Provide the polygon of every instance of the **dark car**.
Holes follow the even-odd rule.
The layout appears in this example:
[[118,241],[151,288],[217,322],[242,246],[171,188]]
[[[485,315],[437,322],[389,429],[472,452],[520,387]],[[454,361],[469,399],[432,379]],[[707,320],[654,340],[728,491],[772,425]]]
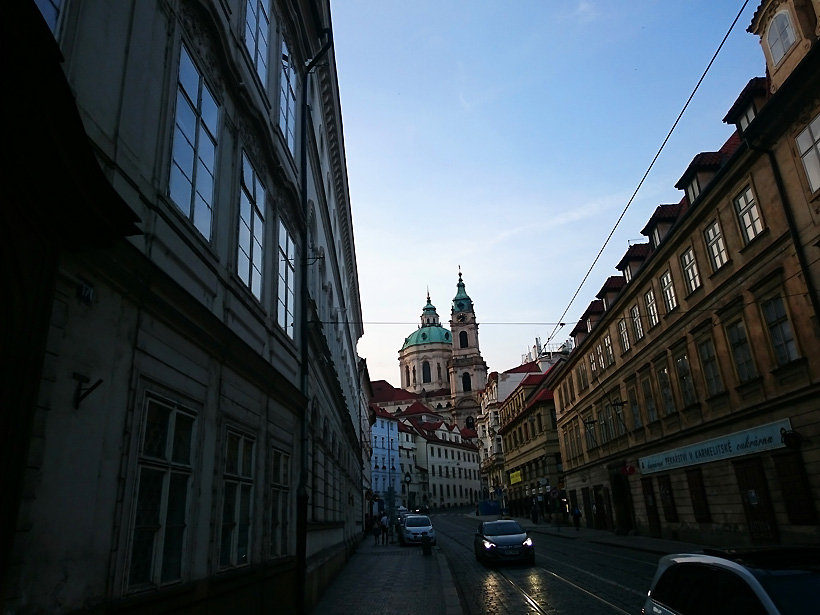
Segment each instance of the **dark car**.
[[820,593],[820,548],[804,547],[772,547],[723,550],[707,549],[701,554],[677,554],[664,556],[660,561],[641,613],[648,615],[716,615],[741,613],[745,615],[813,615],[818,612],[818,597]]
[[535,564],[535,553],[533,543],[527,532],[514,520],[483,521],[479,525],[474,540],[474,551],[476,559],[483,562],[502,562],[511,561]]
[[429,507],[426,505],[422,505],[413,509],[413,514],[428,514],[429,512]]

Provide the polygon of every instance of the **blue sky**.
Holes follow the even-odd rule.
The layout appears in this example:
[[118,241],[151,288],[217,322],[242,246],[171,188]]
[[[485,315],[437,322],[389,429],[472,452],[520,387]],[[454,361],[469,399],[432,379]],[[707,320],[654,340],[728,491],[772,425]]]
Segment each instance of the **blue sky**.
[[750,0],[671,138],[566,316],[561,316],[742,5],[742,0],[660,0],[555,2],[547,0],[332,0],[333,24],[365,334],[357,350],[368,362],[371,377],[399,385],[397,353],[405,338],[417,327],[428,289],[443,321],[448,321],[460,268],[477,313],[482,354],[491,372],[517,366],[537,335],[545,342],[560,319],[566,324],[551,341],[561,344],[633,240],[646,240],[639,234],[657,204],[678,202],[683,194],[673,187],[695,154],[719,149],[733,130],[721,121],[749,79],[765,74],[765,61],[757,37],[746,32],[758,2]]

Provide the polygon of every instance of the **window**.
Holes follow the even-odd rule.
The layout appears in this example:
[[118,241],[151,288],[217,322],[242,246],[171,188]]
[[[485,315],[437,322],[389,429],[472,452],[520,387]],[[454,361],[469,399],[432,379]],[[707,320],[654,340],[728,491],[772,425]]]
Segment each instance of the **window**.
[[289,554],[288,538],[289,534],[290,488],[290,456],[285,452],[273,447],[272,452],[271,497],[270,552],[271,557],[279,557]]
[[589,352],[589,360],[591,371],[591,376],[593,380],[597,377],[597,371],[596,360],[594,352]]
[[641,383],[642,391],[647,412],[647,422],[650,423],[657,421],[658,417],[655,401],[650,379],[648,377],[643,379]]
[[605,370],[606,364],[603,351],[603,346],[599,343],[596,348],[597,352],[598,360],[601,371]]
[[743,114],[739,118],[739,123],[741,131],[745,131],[748,126],[756,116],[755,109],[753,105],[749,105],[745,110]]
[[714,344],[712,338],[708,338],[698,342],[698,350],[708,395],[713,396],[723,391],[724,389]]
[[270,0],[246,0],[245,31],[244,42],[263,85],[266,83],[268,59],[268,40],[270,25]]
[[604,338],[604,342],[605,356],[606,366],[611,366],[614,362],[614,355],[612,347],[611,338],[608,333]]
[[54,35],[56,32],[58,23],[62,8],[63,0],[36,0],[36,4],[48,26]]
[[728,260],[727,254],[720,227],[718,221],[715,220],[705,229],[704,234],[711,265],[713,272],[722,267]]
[[732,354],[734,360],[738,378],[741,383],[746,382],[756,377],[756,371],[749,343],[744,324],[742,320],[737,320],[726,327],[727,334]]
[[172,159],[169,182],[169,196],[206,240],[210,240],[211,234],[218,119],[218,105],[193,62],[186,48],[181,46],[172,149]]
[[281,50],[280,98],[279,127],[292,155],[295,155],[296,103],[296,79],[295,62],[289,52],[286,42],[283,39]]
[[149,398],[146,403],[146,413],[137,474],[138,482],[128,578],[129,587],[157,586],[182,579],[184,547],[188,522],[189,485],[192,475],[193,439],[195,416],[184,408]]
[[798,135],[796,141],[801,158],[803,163],[810,189],[813,192],[820,190],[820,113],[812,121],[809,126]]
[[686,192],[689,202],[689,203],[693,203],[698,197],[701,191],[699,180],[696,175],[686,187]]
[[471,377],[469,373],[463,373],[462,376],[462,388],[464,392],[468,392],[472,390],[471,387]]
[[653,289],[649,289],[644,295],[644,300],[648,318],[649,328],[651,328],[658,324],[658,312]]
[[794,337],[782,297],[778,295],[766,301],[762,305],[763,312],[769,331],[775,355],[776,362],[778,366],[784,365],[798,358],[798,354]]
[[630,314],[632,321],[632,328],[635,339],[637,341],[643,338],[644,334],[640,313],[639,307],[636,303],[630,310]]
[[229,431],[227,435],[224,471],[224,484],[220,544],[219,566],[223,568],[247,565],[249,561],[250,526],[252,499],[254,441],[250,437]]
[[427,383],[431,382],[431,372],[430,365],[428,361],[424,361],[422,364],[422,382]]
[[675,359],[675,365],[681,392],[683,399],[684,407],[692,405],[697,402],[697,398],[694,386],[688,358],[687,354],[680,354]]
[[642,427],[642,420],[637,395],[635,388],[629,388],[627,392],[627,396],[632,416],[633,429],[638,429]]
[[611,430],[612,425],[611,418],[611,407],[608,403],[605,408],[599,410],[597,414],[597,421],[600,426],[600,436],[602,444],[608,442],[613,435],[614,435]]
[[292,340],[294,337],[295,269],[295,250],[292,238],[284,224],[280,220],[279,229],[279,262],[277,302],[278,303],[277,322]]
[[707,496],[703,480],[701,469],[686,470],[687,479],[695,520],[701,523],[706,523],[711,521],[711,516],[708,504]]
[[576,371],[579,382],[579,390],[586,390],[589,386],[587,374],[586,365],[583,359],[579,364]]
[[668,368],[664,366],[657,369],[656,371],[661,398],[665,415],[669,415],[675,412],[676,408],[674,398],[672,391]]
[[681,263],[684,275],[686,286],[689,293],[693,292],[701,286],[701,282],[696,261],[693,250],[690,246],[681,256]]
[[670,271],[667,271],[661,276],[660,281],[666,313],[669,313],[677,307],[677,301],[672,278]]
[[678,515],[671,485],[671,481],[668,475],[658,476],[658,484],[662,506],[664,511],[664,517],[667,522],[678,522]]
[[625,319],[621,319],[618,323],[619,339],[621,351],[622,354],[626,352],[630,349],[630,345],[628,333],[627,328],[627,324]]
[[264,224],[265,190],[250,162],[245,152],[242,153],[242,173],[239,203],[239,214],[237,262],[237,273],[241,280],[246,284],[257,299],[261,299],[261,288],[264,234]]
[[748,187],[734,200],[735,208],[744,238],[745,242],[749,242],[762,232],[763,228],[762,223],[754,195],[750,187]]
[[627,284],[632,280],[632,272],[629,266],[627,266],[627,267],[623,269],[623,273],[625,280]]
[[770,25],[767,35],[767,43],[770,50],[773,62],[776,66],[782,59],[795,42],[795,35],[787,12],[780,12],[775,16]]
[[596,420],[592,419],[592,417],[587,417],[589,418],[583,419],[585,435],[587,450],[591,450],[597,447],[597,444],[595,430],[595,426]]
[[614,409],[615,417],[615,423],[617,426],[617,430],[619,435],[624,435],[627,431],[625,422],[623,418],[623,406],[626,404],[622,402],[617,397],[612,404]]

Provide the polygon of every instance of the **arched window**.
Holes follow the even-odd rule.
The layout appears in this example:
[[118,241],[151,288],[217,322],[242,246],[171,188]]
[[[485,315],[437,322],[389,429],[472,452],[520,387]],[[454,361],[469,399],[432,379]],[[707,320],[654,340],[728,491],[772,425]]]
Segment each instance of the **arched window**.
[[466,331],[460,331],[459,336],[460,348],[467,348],[468,346],[468,335]]
[[464,373],[462,376],[462,388],[465,393],[471,391],[471,378],[469,373]]
[[422,382],[427,383],[431,382],[431,372],[430,365],[428,361],[424,361],[422,365]]
[[439,381],[441,381],[442,377],[441,363],[437,363],[437,376]]
[[405,377],[406,385],[404,386],[410,386],[411,383],[410,378],[410,373],[409,366],[405,366]]
[[779,63],[795,42],[795,34],[787,12],[784,11],[777,14],[771,22],[767,36],[767,42],[775,65]]
[[417,367],[413,366],[412,373],[412,384],[415,385],[416,383],[416,368]]

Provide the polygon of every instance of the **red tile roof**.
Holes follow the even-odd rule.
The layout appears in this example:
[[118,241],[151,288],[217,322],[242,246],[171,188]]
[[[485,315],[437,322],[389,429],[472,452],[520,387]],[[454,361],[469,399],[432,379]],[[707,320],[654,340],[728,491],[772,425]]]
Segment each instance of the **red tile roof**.
[[651,230],[658,222],[665,221],[676,221],[684,207],[683,200],[677,204],[666,204],[658,205],[644,228],[642,229],[641,234],[647,236],[650,234]]
[[503,374],[521,373],[525,373],[540,372],[541,370],[536,361],[532,361],[530,362],[524,363],[518,366],[504,371]]
[[620,262],[617,264],[616,269],[621,270],[625,269],[629,262],[638,261],[643,262],[650,253],[652,249],[651,243],[647,242],[643,243],[637,243],[630,245]]
[[759,96],[768,97],[768,86],[766,77],[754,77],[749,81],[725,116],[722,121],[728,123],[735,124],[738,117],[743,114],[755,98]]
[[406,401],[420,398],[418,394],[413,393],[394,387],[384,380],[376,380],[371,382],[372,390],[373,391],[371,401],[378,402],[389,402]]
[[735,131],[717,152],[702,152],[696,155],[691,162],[684,173],[674,186],[679,189],[684,189],[694,175],[701,170],[716,171],[720,169],[728,159],[738,148],[741,142],[739,134]]
[[622,275],[615,276],[609,276],[596,296],[597,298],[602,299],[608,292],[618,292],[626,285],[626,281]]

